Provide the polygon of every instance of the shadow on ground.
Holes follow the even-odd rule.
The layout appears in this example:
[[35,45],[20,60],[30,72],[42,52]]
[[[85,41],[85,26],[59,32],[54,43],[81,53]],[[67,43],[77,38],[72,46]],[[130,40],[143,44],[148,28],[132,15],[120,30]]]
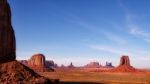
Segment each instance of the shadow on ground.
[[89,82],[61,82],[58,84],[104,84],[106,83],[101,83]]

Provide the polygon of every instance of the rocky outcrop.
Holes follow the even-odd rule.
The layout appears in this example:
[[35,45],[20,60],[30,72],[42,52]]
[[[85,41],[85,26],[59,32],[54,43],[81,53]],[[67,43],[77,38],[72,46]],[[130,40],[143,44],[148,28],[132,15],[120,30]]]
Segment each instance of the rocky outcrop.
[[0,63],[6,62],[10,61],[15,60],[16,56],[16,51],[15,53],[16,49],[16,44],[14,31],[11,24],[11,13],[9,3],[8,5],[7,0],[0,0]]
[[36,73],[31,69],[30,69],[26,66],[22,64],[17,61],[9,61],[11,62],[7,62],[0,64],[0,84],[55,84],[55,82],[53,82],[41,76]]
[[71,62],[69,66],[66,67],[68,68],[75,68],[75,67],[72,62]]
[[28,61],[28,66],[34,70],[40,72],[54,71],[52,68],[47,66],[46,63],[45,56],[42,54],[36,54],[32,56]]
[[[52,68],[58,68],[58,65],[53,62],[55,61],[51,60],[46,60],[45,64],[46,64],[47,67]],[[19,62],[27,66],[28,66],[28,60],[18,60]]]
[[58,68],[58,65],[52,60],[46,60],[46,66],[50,67],[51,68]]
[[34,55],[29,59],[28,64],[31,66],[44,67],[45,65],[45,56],[42,54],[36,54]]
[[122,65],[131,66],[130,63],[129,57],[127,56],[122,56],[120,60],[120,65],[118,66],[124,66]]
[[50,60],[46,60],[46,63],[45,63],[47,67],[51,67],[49,68],[54,67],[55,67],[55,65],[54,61]]
[[118,72],[116,73],[120,72],[118,73],[122,72],[121,73],[127,72],[128,74],[128,72],[132,73],[135,72],[133,73],[138,72],[144,72],[141,70],[137,69],[132,66],[131,67],[129,56],[122,56],[120,59],[120,64],[116,67],[110,67],[112,68],[108,67],[110,68],[106,67],[107,66],[111,66],[111,63],[106,62],[106,65],[105,67],[99,68],[92,69],[94,68],[90,69],[89,70],[89,67],[87,71],[96,72]]
[[140,71],[136,69],[130,65],[130,61],[129,56],[122,56],[120,60],[120,65],[117,67],[109,71],[114,72],[138,72]]
[[102,66],[98,63],[100,62],[91,62],[83,67],[88,68],[98,68]]
[[112,68],[114,67],[111,62],[106,62],[106,65],[103,67]]
[[8,5],[7,0],[0,0],[0,84],[55,84],[48,80],[48,79],[41,76],[36,73],[32,70],[26,66],[17,61],[16,60],[16,44],[14,32],[11,23],[11,13],[9,3]]

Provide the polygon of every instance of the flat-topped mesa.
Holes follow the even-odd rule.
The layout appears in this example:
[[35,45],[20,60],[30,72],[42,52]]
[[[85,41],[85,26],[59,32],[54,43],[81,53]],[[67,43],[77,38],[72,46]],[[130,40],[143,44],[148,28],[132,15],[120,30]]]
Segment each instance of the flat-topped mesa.
[[91,62],[83,67],[88,68],[98,68],[102,66],[98,63],[100,62]]
[[124,55],[124,56],[121,57],[120,61],[120,65],[119,66],[125,65],[130,66],[132,65],[130,65],[130,61],[129,57]]
[[0,0],[0,63],[2,63],[14,60],[16,59],[16,43],[14,31],[11,24],[11,12],[9,4],[8,5],[7,0]]
[[52,68],[47,66],[46,63],[45,56],[42,54],[36,54],[32,56],[28,61],[28,66],[34,70],[39,72],[52,71],[54,70]]
[[45,56],[42,54],[36,54],[32,56],[28,62],[30,66],[31,64],[31,66],[44,67],[45,65]]

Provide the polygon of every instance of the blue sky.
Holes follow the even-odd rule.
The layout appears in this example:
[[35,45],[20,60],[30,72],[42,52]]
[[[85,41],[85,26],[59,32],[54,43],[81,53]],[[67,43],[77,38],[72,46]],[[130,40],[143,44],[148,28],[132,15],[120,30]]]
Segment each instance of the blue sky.
[[11,6],[12,12],[12,21],[14,29],[16,33],[17,43],[17,59],[28,59],[34,54],[39,53],[43,53],[46,57],[47,60],[54,60],[58,65],[63,64],[67,65],[72,61],[74,65],[79,66],[85,65],[91,61],[97,61],[104,65],[106,61],[111,61],[116,67],[120,60],[121,55],[129,55],[132,65],[139,68],[150,68],[150,52],[149,54],[150,46],[150,23],[149,25],[150,19],[150,14],[149,5],[150,1],[148,0],[140,1],[142,0],[16,0],[18,1],[12,0],[8,0]]

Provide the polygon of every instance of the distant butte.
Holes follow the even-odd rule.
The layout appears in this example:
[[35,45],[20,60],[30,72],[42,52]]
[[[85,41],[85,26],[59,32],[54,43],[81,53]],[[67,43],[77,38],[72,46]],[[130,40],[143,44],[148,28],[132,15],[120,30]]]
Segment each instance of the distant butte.
[[84,66],[84,68],[99,68],[103,66],[98,63],[100,62],[90,62],[90,63]]
[[[123,55],[120,59],[120,64],[116,67],[112,66],[111,63],[106,62],[106,65],[103,67],[88,69],[87,70],[87,71],[96,72],[122,72],[120,73],[129,72],[142,72],[142,71],[137,69],[132,66],[131,67],[129,56],[127,56]],[[85,70],[86,70],[86,69],[85,68]]]
[[120,65],[117,67],[109,71],[114,72],[140,72],[138,71],[140,70],[136,69],[130,65],[130,61],[129,56],[122,56],[120,59]]
[[53,69],[47,65],[46,64],[46,60],[44,55],[42,54],[34,54],[28,61],[28,66],[34,70],[39,72],[43,72],[54,71],[54,69]]

